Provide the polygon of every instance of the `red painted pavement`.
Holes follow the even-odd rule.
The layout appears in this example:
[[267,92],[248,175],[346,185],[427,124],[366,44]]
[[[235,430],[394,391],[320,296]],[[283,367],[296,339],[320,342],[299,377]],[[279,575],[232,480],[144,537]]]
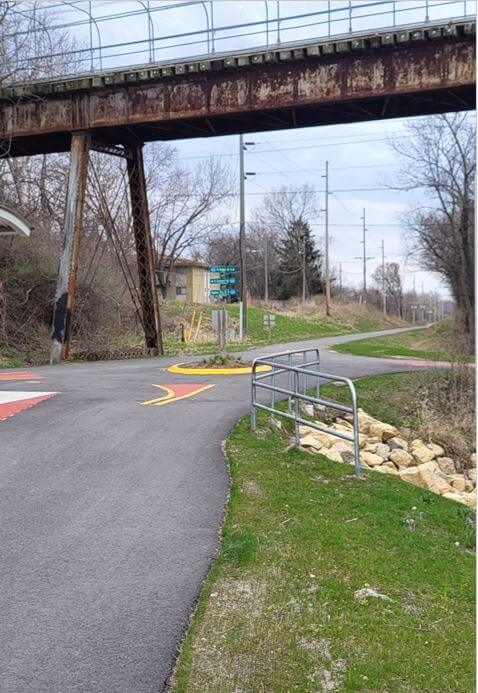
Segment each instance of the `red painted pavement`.
[[19,371],[15,372],[0,372],[0,381],[17,380],[28,380],[41,379],[43,376],[27,371]]
[[44,394],[39,396],[31,397],[14,401],[0,403],[0,422],[24,410],[32,407],[40,402],[52,397],[57,393],[52,393]]

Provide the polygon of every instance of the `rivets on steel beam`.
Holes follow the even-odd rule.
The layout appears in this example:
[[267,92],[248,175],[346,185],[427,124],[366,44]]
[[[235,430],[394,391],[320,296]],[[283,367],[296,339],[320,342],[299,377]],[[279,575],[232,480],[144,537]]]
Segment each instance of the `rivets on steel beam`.
[[210,61],[203,61],[199,63],[199,70],[202,71],[207,71],[211,69],[211,66]]
[[161,75],[164,76],[172,76],[173,72],[172,67],[168,66],[170,67],[165,67],[161,68]]
[[463,28],[465,34],[475,34],[476,30],[476,23],[472,22],[474,23],[466,23]]
[[185,74],[186,72],[186,65],[182,64],[183,65],[176,65],[174,69],[176,75],[177,74]]
[[107,75],[106,77],[105,75],[104,81],[105,85],[115,84],[114,83],[114,77],[111,75]]
[[137,78],[140,80],[146,80],[149,78],[149,74],[147,70],[142,70],[137,73]]
[[161,74],[161,73],[160,69],[156,68],[149,71],[150,77],[152,79],[156,79],[160,78]]
[[417,41],[422,40],[425,38],[425,34],[424,31],[420,30],[416,30],[411,32],[411,37],[412,41]]
[[232,68],[237,66],[237,59],[233,57],[228,58],[224,59],[224,67],[227,68]]
[[283,50],[279,51],[279,60],[283,61],[292,59],[291,58],[291,51],[289,50]]
[[351,51],[350,50],[350,43],[347,41],[341,41],[336,43],[336,49],[337,53],[342,53]]
[[353,39],[351,42],[351,46],[352,50],[360,50],[365,49],[367,44],[366,43],[365,39],[359,38],[357,39]]
[[322,46],[322,52],[325,56],[326,55],[335,53],[335,44],[333,43],[327,43]]
[[455,36],[457,32],[456,30],[456,26],[452,25],[448,25],[448,26],[443,27],[443,36]]
[[397,42],[400,43],[408,42],[410,39],[409,32],[407,31],[402,31],[397,34]]
[[313,45],[311,46],[307,46],[306,49],[306,55],[309,56],[319,56],[320,54],[320,47],[317,45]]
[[292,53],[293,53],[293,58],[296,59],[302,59],[304,56],[304,52],[302,48],[298,49],[294,49]]
[[264,60],[264,58],[262,54],[254,54],[251,56],[251,60],[253,64],[259,64],[263,62]]
[[277,55],[275,52],[271,51],[264,53],[264,61],[267,62],[275,62],[277,59]]
[[427,34],[428,38],[433,39],[440,38],[441,36],[442,31],[440,27],[436,27],[427,30]]
[[198,72],[199,70],[199,64],[197,63],[191,63],[187,65],[188,69],[188,72],[193,73]]
[[95,87],[101,87],[105,84],[104,83],[103,77],[99,76],[94,76],[92,80],[92,86]]
[[128,82],[132,82],[137,80],[137,73],[135,72],[128,72],[126,75],[126,81]]
[[239,56],[238,59],[238,66],[240,66],[240,67],[249,65],[249,56]]

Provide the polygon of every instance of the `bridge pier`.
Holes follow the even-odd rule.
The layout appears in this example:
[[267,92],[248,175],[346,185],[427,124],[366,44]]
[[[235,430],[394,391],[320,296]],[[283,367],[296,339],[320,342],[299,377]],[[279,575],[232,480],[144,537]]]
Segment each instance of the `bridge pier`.
[[153,355],[163,352],[162,336],[155,276],[154,269],[154,255],[151,234],[142,148],[143,144],[136,144],[131,149],[131,154],[127,160],[130,195],[137,260],[144,330],[147,349]]
[[163,352],[162,336],[154,267],[154,255],[151,235],[142,150],[143,145],[139,144],[128,150],[122,148],[104,147],[99,143],[92,141],[90,133],[85,132],[72,134],[70,166],[64,227],[54,308],[50,362],[55,363],[67,358],[69,354],[77,275],[89,154],[90,149],[96,149],[105,153],[120,156],[127,159],[127,164],[138,271],[143,325],[147,350],[153,355]]
[[90,135],[86,131],[72,135],[71,146],[71,155],[63,236],[61,250],[59,272],[55,297],[50,362],[55,363],[67,358],[69,353],[73,309],[74,305],[83,210],[86,186],[88,160],[91,141]]

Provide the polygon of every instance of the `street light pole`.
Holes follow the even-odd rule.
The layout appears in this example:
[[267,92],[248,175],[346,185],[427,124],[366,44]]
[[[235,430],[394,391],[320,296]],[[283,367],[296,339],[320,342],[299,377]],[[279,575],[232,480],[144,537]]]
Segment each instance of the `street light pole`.
[[385,259],[384,242],[383,238],[381,244],[382,266],[382,288],[383,308],[383,312],[385,315],[387,314],[386,295],[385,269]]
[[325,291],[326,315],[330,317],[331,311],[331,302],[330,281],[329,248],[329,163],[327,160],[325,163],[325,236]]
[[367,297],[366,262],[367,264],[366,247],[366,224],[365,207],[363,210],[362,223],[363,221],[363,241],[362,239],[363,247],[363,297],[364,303],[366,303]]
[[306,235],[302,234],[301,238],[302,242],[302,304],[305,304],[306,298],[307,287],[306,276]]
[[245,228],[245,184],[244,161],[244,142],[242,133],[239,137],[239,204],[239,215],[240,219],[239,234],[240,273],[240,299],[242,303],[242,334],[243,338],[247,338],[247,289],[246,266]]
[[265,238],[264,255],[264,275],[265,289],[264,294],[265,304],[267,305],[269,301],[269,297],[268,274],[268,239],[266,234]]

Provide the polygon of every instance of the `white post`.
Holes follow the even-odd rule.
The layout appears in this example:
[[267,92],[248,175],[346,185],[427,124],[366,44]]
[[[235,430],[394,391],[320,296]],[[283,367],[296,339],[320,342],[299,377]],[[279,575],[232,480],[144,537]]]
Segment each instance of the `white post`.
[[239,303],[239,341],[242,342],[243,340],[243,303],[241,300]]

